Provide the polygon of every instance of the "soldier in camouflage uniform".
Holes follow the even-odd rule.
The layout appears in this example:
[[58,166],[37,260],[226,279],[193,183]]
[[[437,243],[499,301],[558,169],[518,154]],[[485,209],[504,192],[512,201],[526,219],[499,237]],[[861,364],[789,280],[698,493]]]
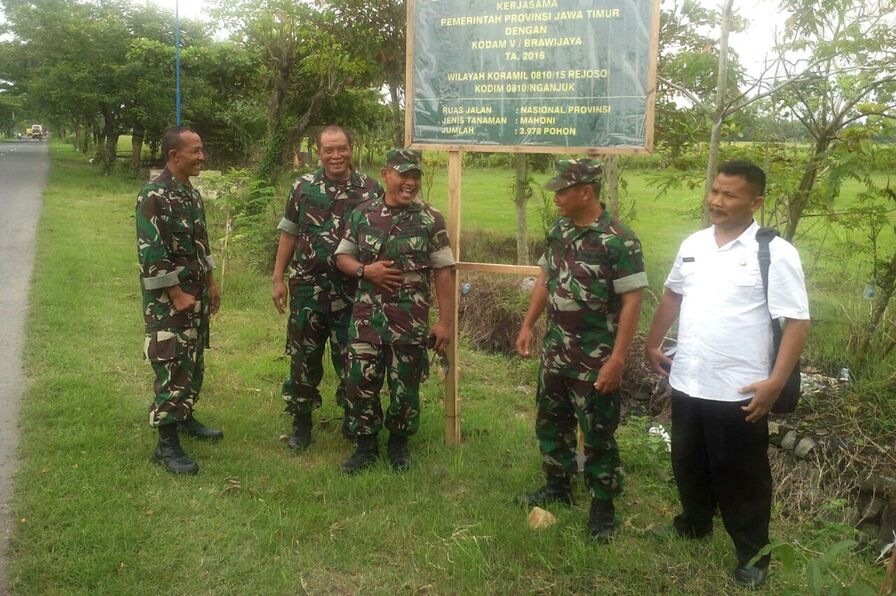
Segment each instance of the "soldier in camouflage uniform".
[[[290,376],[284,381],[282,391],[287,413],[293,415],[293,431],[287,445],[294,450],[305,450],[311,443],[312,411],[320,407],[322,401],[318,386],[323,376],[323,355],[329,338],[332,364],[339,380],[336,402],[345,409],[344,384],[351,302],[357,283],[354,278],[347,278],[334,267],[333,253],[342,237],[345,222],[358,204],[383,195],[377,181],[351,168],[352,144],[349,134],[339,126],[328,126],[319,133],[316,143],[322,167],[300,177],[293,186],[280,225],[280,238],[273,276],[273,299],[280,314],[286,310],[285,268],[289,262],[289,317],[287,335],[287,351],[291,357]],[[343,433],[350,439],[346,413],[343,417]]]
[[150,361],[155,374],[155,398],[149,409],[149,424],[158,429],[159,441],[153,457],[170,472],[176,474],[196,474],[199,466],[181,449],[178,432],[207,440],[222,439],[223,432],[205,427],[192,415],[204,379],[204,352],[209,340],[209,317],[219,309],[220,297],[213,275],[214,262],[211,256],[203,203],[200,194],[190,183],[190,176],[198,175],[204,160],[204,150],[200,136],[184,126],[167,129],[162,138],[162,150],[167,159],[165,171],[141,189],[136,202],[137,247],[140,266],[145,326],[145,358]]
[[543,488],[519,499],[529,506],[543,506],[552,502],[572,504],[570,480],[576,469],[575,455],[577,419],[584,435],[584,480],[592,496],[588,530],[595,539],[606,542],[616,529],[613,500],[622,490],[620,457],[614,435],[620,416],[619,388],[625,359],[639,321],[642,288],[647,285],[640,244],[634,233],[607,212],[599,199],[602,168],[596,161],[584,159],[558,161],[557,174],[544,187],[555,192],[555,202],[560,216],[547,236],[546,250],[539,262],[541,270],[516,342],[517,353],[526,358],[530,354],[533,326],[546,306],[548,315],[536,399],[536,432],[548,481]]
[[[404,471],[411,465],[408,440],[419,428],[419,386],[428,372],[427,341],[438,351],[443,351],[450,341],[454,301],[453,258],[443,217],[438,211],[418,198],[422,175],[419,154],[405,149],[393,149],[388,152],[382,174],[385,187],[385,197],[367,202],[355,210],[336,253],[338,266],[344,273],[360,280],[350,325],[349,373],[346,383],[346,397],[350,407],[350,426],[357,434],[357,451],[340,467],[344,473],[353,474],[371,466],[379,456],[377,435],[384,425],[389,431],[387,450],[393,470]],[[431,329],[429,323],[431,271],[438,300],[439,320]],[[387,378],[391,400],[384,419],[378,393]]]

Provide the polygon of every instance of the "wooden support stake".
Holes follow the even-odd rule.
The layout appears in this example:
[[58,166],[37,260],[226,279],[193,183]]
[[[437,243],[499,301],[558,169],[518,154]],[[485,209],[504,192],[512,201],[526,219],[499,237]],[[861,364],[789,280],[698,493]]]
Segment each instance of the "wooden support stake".
[[[457,371],[459,335],[458,331],[459,277],[456,271],[454,277],[454,311],[452,319],[451,342],[447,350],[448,372],[444,380],[445,394],[444,402],[445,416],[445,443],[451,445],[458,445],[461,441],[460,416],[461,407],[458,392],[458,376]],[[448,213],[447,220],[448,234],[455,260],[460,261],[460,215],[462,153],[458,151],[449,151],[448,160]]]

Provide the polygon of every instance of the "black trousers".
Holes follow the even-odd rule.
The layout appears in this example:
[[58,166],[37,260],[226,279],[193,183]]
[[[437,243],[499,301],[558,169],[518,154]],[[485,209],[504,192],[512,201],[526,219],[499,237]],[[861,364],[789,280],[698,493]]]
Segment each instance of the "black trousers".
[[[768,531],[771,511],[772,481],[768,458],[768,429],[766,419],[753,423],[745,421],[746,414],[740,408],[750,400],[733,403],[691,397],[673,389],[672,402],[672,430],[671,459],[683,511],[674,520],[675,528],[683,534],[696,538],[710,533],[716,508],[720,511],[724,525],[735,546],[739,565],[744,565],[768,543]],[[768,565],[769,557],[765,556],[755,564],[760,567]]]

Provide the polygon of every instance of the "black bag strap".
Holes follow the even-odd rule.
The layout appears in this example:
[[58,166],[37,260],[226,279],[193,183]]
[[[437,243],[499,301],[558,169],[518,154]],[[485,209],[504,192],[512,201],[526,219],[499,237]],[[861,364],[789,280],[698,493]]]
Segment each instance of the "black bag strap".
[[[779,235],[776,229],[767,227],[760,227],[756,233],[756,239],[759,245],[758,256],[759,266],[767,304],[768,302],[768,282],[770,262],[770,242]],[[774,353],[776,358],[781,341],[782,333],[780,323],[776,318],[771,318],[774,341]]]

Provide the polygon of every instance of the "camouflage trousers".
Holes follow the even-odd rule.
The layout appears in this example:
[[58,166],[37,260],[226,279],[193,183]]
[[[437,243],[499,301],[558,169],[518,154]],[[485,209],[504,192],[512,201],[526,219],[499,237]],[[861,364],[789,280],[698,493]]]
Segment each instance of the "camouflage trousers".
[[283,381],[282,396],[286,404],[286,412],[292,415],[309,412],[321,407],[322,399],[318,387],[324,375],[323,356],[328,339],[332,364],[339,381],[335,396],[337,404],[345,408],[344,380],[346,373],[348,331],[351,315],[351,306],[332,312],[322,312],[316,302],[309,304],[307,299],[292,305],[288,326],[286,350],[291,358],[290,375]]
[[375,345],[364,342],[352,342],[349,347],[348,358],[349,374],[346,380],[346,399],[349,405],[349,428],[359,435],[374,435],[380,432],[384,425],[384,418],[379,396],[380,390],[387,379],[390,398],[385,418],[385,426],[389,432],[399,436],[408,437],[416,433],[419,427],[420,400],[419,386],[428,377],[428,360],[425,346],[404,344],[389,344]]
[[546,372],[542,366],[539,371],[539,380],[536,398],[536,434],[543,459],[542,468],[549,477],[571,477],[576,471],[577,421],[584,435],[584,481],[592,496],[603,499],[612,499],[622,492],[622,474],[620,457],[614,434],[620,419],[620,399],[618,393],[602,394],[595,389],[592,382],[562,376]]
[[204,350],[207,344],[207,338],[203,328],[189,328],[149,331],[145,335],[144,356],[150,362],[155,374],[154,389],[155,398],[149,409],[149,421],[151,426],[156,427],[184,420],[190,416],[199,396],[204,378]]

